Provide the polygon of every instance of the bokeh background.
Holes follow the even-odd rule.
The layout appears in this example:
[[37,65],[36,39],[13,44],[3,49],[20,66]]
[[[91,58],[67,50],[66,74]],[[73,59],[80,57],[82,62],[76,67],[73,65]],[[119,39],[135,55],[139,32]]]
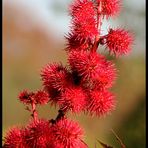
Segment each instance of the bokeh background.
[[[16,125],[25,125],[28,121],[31,115],[23,108],[25,108],[17,99],[19,92],[23,89],[27,88],[31,90],[35,90],[41,87],[40,75],[40,71],[43,66],[49,62],[58,62],[60,61],[66,64],[66,55],[63,49],[65,48],[65,41],[64,36],[70,29],[70,17],[68,14],[68,6],[72,0],[11,0],[7,1],[3,0],[3,58],[3,103],[3,137],[8,129]],[[97,148],[101,147],[96,141],[96,139],[116,147],[120,147],[110,129],[114,130],[122,140],[128,148],[145,148],[145,79],[145,0],[123,0],[123,7],[119,17],[105,22],[102,29],[104,33],[105,33],[109,26],[114,27],[121,26],[134,32],[135,40],[132,52],[129,56],[121,57],[116,60],[115,61],[119,70],[119,74],[118,79],[113,89],[117,97],[117,106],[115,111],[110,115],[104,118],[93,118],[83,115],[78,116],[72,115],[68,115],[73,119],[78,120],[86,132],[85,142],[89,145],[90,148],[94,148],[96,142]],[[52,108],[49,104],[38,108],[40,117],[47,118],[55,118],[58,109]]]

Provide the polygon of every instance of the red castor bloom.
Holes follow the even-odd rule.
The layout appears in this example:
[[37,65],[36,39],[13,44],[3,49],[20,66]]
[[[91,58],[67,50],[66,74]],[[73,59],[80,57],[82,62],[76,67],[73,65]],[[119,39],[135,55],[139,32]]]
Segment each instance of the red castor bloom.
[[117,30],[110,29],[110,30],[106,38],[107,40],[106,45],[110,52],[111,53],[112,53],[118,56],[119,55],[128,54],[131,50],[131,46],[133,41],[133,37],[132,34],[125,30],[121,29],[115,29]]

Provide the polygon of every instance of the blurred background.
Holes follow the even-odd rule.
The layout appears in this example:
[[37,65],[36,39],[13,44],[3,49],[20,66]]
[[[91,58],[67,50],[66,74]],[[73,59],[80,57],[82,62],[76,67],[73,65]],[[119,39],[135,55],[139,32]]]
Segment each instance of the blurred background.
[[[64,35],[67,34],[70,29],[70,17],[68,14],[68,6],[71,2],[71,0],[11,0],[7,1],[3,0],[3,45],[3,103],[3,137],[8,129],[16,125],[25,125],[28,121],[31,115],[24,109],[25,107],[16,99],[20,91],[27,88],[33,91],[41,87],[40,75],[40,71],[43,66],[49,62],[58,62],[60,61],[66,65],[66,55],[63,49],[65,48],[65,42]],[[72,119],[78,120],[86,132],[85,142],[89,145],[90,148],[94,148],[96,142],[97,148],[102,147],[95,141],[98,139],[103,142],[116,147],[120,147],[110,129],[114,130],[122,140],[128,148],[145,148],[145,94],[145,0],[123,0],[123,7],[119,17],[105,22],[102,29],[104,34],[109,27],[123,27],[134,32],[135,40],[132,52],[129,56],[119,58],[115,61],[119,70],[119,75],[116,83],[112,91],[116,93],[117,99],[117,106],[115,111],[110,115],[103,118],[93,118],[83,115],[83,114],[79,116],[69,115]],[[49,104],[38,108],[40,117],[51,119],[57,115],[57,109],[53,108],[52,109]]]

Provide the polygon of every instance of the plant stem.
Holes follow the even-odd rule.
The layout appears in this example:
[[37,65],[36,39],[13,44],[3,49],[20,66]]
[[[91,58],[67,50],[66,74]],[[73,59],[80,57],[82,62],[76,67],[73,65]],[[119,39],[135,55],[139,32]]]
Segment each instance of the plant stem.
[[101,8],[101,3],[102,2],[98,3],[97,8],[97,22],[98,34],[95,38],[94,47],[93,45],[92,51],[95,52],[96,52],[96,51],[98,47],[100,38],[101,30],[102,21],[101,10],[102,6]]
[[32,115],[35,122],[38,120],[38,115],[36,109],[36,105],[33,101],[32,103]]
[[58,114],[55,120],[53,119],[52,119],[49,121],[53,124],[60,120],[61,119],[65,116],[65,112],[64,111],[60,109],[58,112]]
[[126,148],[126,147],[123,143],[121,139],[119,137],[114,131],[112,128],[111,131],[114,135],[119,143],[120,143],[121,147],[122,148]]

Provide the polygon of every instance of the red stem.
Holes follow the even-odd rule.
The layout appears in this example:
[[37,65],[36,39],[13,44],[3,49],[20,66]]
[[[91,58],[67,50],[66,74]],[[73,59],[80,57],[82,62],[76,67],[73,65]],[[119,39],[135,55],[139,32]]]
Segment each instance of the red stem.
[[33,111],[32,115],[35,122],[38,120],[38,115],[36,109],[36,105],[33,101],[32,103],[32,113]]
[[100,3],[98,5],[97,17],[98,21],[97,28],[98,26],[99,37],[100,35],[101,28],[102,22],[101,13],[102,9],[101,11],[102,7],[101,0]]
[[101,2],[97,4],[99,5],[96,7],[98,7],[97,12],[97,22],[98,34],[95,39],[94,45],[92,49],[92,52],[96,52],[97,49],[99,44],[100,37],[101,27],[102,23],[101,12]]

